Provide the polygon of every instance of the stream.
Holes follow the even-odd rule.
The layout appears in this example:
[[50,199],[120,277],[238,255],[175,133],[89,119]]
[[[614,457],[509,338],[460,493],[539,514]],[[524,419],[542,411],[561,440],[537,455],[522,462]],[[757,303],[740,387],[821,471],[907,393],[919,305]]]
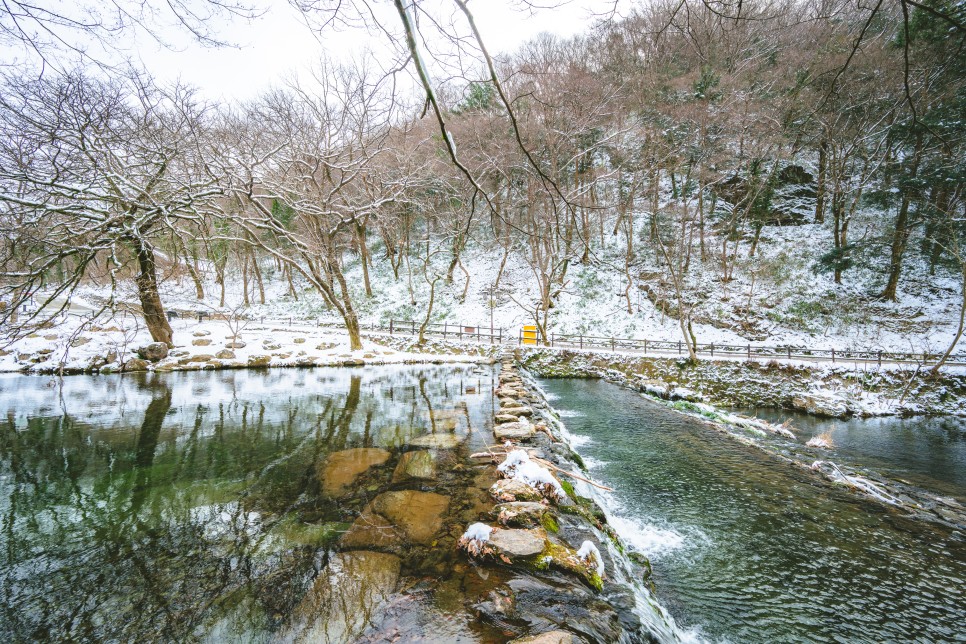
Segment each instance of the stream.
[[[613,522],[632,548],[650,557],[658,597],[679,624],[703,640],[719,642],[935,642],[966,641],[966,536],[961,531],[900,516],[886,507],[865,500],[717,432],[698,421],[610,383],[591,380],[552,379],[540,381],[594,477],[615,489],[605,500]],[[804,432],[830,431],[850,464],[883,468],[957,498],[966,498],[962,424],[958,421],[881,419],[837,425],[803,424]],[[771,420],[783,420],[788,416],[782,411]]]

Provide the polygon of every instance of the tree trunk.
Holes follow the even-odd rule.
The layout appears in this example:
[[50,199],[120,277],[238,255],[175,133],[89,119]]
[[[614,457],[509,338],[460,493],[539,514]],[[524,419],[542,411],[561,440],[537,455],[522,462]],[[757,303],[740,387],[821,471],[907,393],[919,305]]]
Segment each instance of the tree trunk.
[[265,290],[262,275],[258,263],[256,254],[255,254],[254,249],[251,254],[251,262],[259,293],[259,302],[264,305],[266,303]]
[[819,147],[818,174],[817,178],[816,205],[814,221],[819,224],[824,223],[826,183],[827,155],[828,142],[822,141]]
[[366,240],[366,226],[357,220],[355,224],[355,229],[357,241],[362,267],[366,296],[371,298],[373,295],[369,273],[369,253]]
[[154,341],[166,343],[169,347],[173,346],[173,331],[168,321],[158,292],[158,288],[155,255],[153,249],[148,242],[140,238],[135,237],[130,240],[134,249],[140,271],[135,280],[141,304],[144,320]]

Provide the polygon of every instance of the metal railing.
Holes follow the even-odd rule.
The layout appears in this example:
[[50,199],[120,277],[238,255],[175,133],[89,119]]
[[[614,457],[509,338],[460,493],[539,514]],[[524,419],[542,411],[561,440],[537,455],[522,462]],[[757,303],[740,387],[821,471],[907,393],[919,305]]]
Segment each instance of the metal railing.
[[[572,334],[551,333],[545,342],[525,342],[522,327],[514,334],[503,328],[464,322],[428,323],[425,332],[426,336],[460,341],[580,349],[599,349],[639,353],[658,356],[677,355],[688,356],[688,345],[682,341],[673,341]],[[831,362],[906,363],[926,364],[938,361],[942,354],[925,352],[897,352],[881,350],[829,349],[783,345],[773,346],[748,344],[697,343],[694,352],[700,356],[750,359],[827,360]],[[363,331],[405,336],[417,336],[423,322],[412,320],[391,320],[386,323],[361,324]],[[345,328],[340,321],[284,319],[269,321],[274,324],[302,325]],[[949,356],[946,364],[966,364],[966,354],[960,353]]]

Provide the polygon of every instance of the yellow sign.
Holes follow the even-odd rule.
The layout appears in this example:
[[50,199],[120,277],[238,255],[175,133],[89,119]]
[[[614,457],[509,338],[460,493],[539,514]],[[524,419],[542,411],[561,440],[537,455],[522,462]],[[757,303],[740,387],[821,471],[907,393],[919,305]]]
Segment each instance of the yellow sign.
[[522,328],[522,344],[527,345],[534,345],[538,344],[538,330],[536,325],[524,325]]

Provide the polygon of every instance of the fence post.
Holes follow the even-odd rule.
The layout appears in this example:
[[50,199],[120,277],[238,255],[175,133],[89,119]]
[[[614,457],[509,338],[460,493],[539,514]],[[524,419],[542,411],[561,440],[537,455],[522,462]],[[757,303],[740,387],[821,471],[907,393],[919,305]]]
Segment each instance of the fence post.
[[614,338],[611,338],[611,350],[614,351],[615,349],[615,342]]
[[458,337],[461,341],[462,340],[463,324],[461,320],[459,323]]
[[831,358],[833,363],[835,363],[835,352],[834,347],[831,351]]
[[289,326],[291,327],[293,324],[293,319],[291,316],[289,319]]
[[646,356],[647,348],[647,340],[645,337],[644,342],[644,353]]
[[417,334],[416,333],[415,321],[413,320],[411,323],[412,328],[411,329],[412,336],[413,335]]
[[678,353],[681,354],[682,350],[682,342],[680,341],[678,341]]
[[791,357],[791,351],[790,347],[787,347],[787,357],[790,361]]
[[555,332],[551,334],[550,342],[550,346],[553,347],[554,347]]
[[518,341],[518,346],[522,346],[523,332],[522,327],[520,331],[519,330]]
[[923,362],[925,366],[928,362],[928,355],[925,351],[923,354]]
[[444,341],[447,337],[447,324],[444,320]]
[[747,348],[747,354],[749,361],[751,358],[751,348],[750,343]]
[[879,349],[877,359],[878,357],[878,366],[881,367],[882,365],[882,351],[880,350]]
[[582,334],[580,334],[579,338],[580,344],[580,348],[583,349],[583,341]]
[[714,353],[714,345],[712,342],[710,345],[710,356],[713,357]]
[[390,318],[389,333],[391,335],[393,335],[393,327],[394,321],[391,319]]
[[500,344],[502,344],[502,329],[503,331],[502,325],[499,329],[499,337],[498,339]]

